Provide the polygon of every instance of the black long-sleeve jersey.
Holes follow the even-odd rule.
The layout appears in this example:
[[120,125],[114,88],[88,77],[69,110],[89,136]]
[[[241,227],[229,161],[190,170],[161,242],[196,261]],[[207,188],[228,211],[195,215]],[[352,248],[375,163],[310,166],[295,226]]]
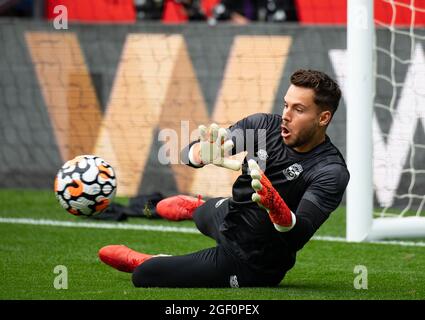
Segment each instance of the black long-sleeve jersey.
[[[232,151],[233,154],[246,150],[247,154],[242,165],[242,173],[233,184],[232,195],[228,202],[229,211],[220,227],[222,235],[222,243],[246,261],[254,268],[268,269],[272,272],[278,272],[283,268],[290,269],[295,262],[296,252],[302,248],[340,203],[349,180],[349,173],[342,155],[327,136],[324,142],[308,152],[300,153],[285,145],[281,136],[281,128],[282,116],[275,114],[267,114],[259,113],[247,117],[239,121],[230,127],[230,136],[235,145]],[[280,232],[275,229],[266,211],[250,200],[254,190],[252,189],[247,160],[254,159],[259,163],[265,174],[296,217],[296,224],[289,232]],[[185,152],[193,145],[196,141],[190,144]]]

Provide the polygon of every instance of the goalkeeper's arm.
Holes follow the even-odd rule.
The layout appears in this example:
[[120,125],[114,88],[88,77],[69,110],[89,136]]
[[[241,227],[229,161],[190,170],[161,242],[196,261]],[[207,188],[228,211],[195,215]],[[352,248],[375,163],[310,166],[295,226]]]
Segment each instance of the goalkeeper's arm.
[[252,200],[267,211],[277,230],[282,232],[291,230],[293,227],[297,233],[301,231],[302,237],[309,237],[319,228],[340,203],[349,178],[348,171],[343,166],[331,164],[326,166],[319,171],[315,180],[309,187],[304,194],[297,208],[296,215],[292,212],[285,202],[266,176],[260,169],[257,163],[251,159],[248,163],[252,180],[251,184],[255,192],[252,195]]

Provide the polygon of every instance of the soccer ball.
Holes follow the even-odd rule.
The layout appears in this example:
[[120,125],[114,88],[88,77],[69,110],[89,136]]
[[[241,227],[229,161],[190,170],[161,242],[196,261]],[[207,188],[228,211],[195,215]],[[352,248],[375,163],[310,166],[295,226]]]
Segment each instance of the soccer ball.
[[109,205],[115,196],[117,183],[115,173],[112,167],[103,159],[94,155],[80,155],[66,162],[57,173],[54,184],[54,189],[56,197],[63,208],[73,215],[79,215],[90,216],[98,214],[105,210]]

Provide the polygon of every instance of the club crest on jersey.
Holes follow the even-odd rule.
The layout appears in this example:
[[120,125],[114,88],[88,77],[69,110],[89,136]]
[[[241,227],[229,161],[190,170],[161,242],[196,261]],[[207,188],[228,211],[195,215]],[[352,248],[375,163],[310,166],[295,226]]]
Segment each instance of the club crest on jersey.
[[303,168],[301,165],[301,164],[296,163],[283,170],[283,173],[287,180],[293,180],[297,178],[303,172]]

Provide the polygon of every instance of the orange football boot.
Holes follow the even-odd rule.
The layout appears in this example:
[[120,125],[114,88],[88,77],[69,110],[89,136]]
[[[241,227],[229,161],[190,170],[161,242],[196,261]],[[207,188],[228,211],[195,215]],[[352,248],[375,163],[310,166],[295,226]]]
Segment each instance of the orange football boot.
[[190,196],[182,195],[178,195],[162,199],[156,206],[156,210],[158,214],[165,219],[175,221],[185,220],[192,219],[193,213],[195,209],[202,205],[205,201],[201,199],[201,194],[197,198]]
[[131,273],[133,272],[135,268],[152,257],[154,256],[152,255],[140,253],[131,249],[124,245],[108,245],[100,249],[98,253],[100,260],[106,264],[120,271]]

